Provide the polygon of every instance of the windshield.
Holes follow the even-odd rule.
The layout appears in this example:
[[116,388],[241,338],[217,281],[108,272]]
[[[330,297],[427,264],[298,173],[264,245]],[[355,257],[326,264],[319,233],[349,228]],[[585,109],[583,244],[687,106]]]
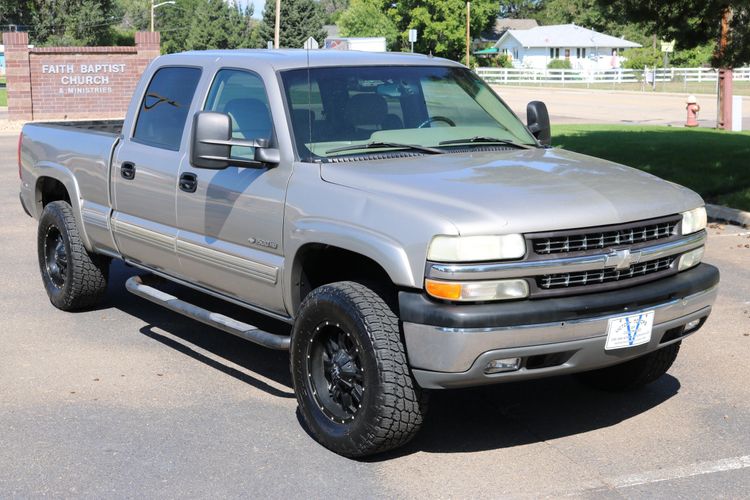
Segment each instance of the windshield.
[[381,153],[385,150],[404,149],[413,146],[436,148],[447,151],[456,147],[485,147],[495,138],[499,144],[536,145],[535,140],[505,104],[475,75],[464,68],[439,66],[364,66],[360,67],[309,68],[286,71],[281,74],[299,155],[303,158],[321,158],[364,153]]

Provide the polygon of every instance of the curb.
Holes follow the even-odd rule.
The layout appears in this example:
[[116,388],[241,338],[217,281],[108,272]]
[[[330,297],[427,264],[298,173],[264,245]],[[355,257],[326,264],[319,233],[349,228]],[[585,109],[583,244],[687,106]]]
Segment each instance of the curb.
[[710,204],[706,204],[706,208],[708,217],[713,220],[723,221],[738,225],[746,228],[750,228],[750,212],[740,210],[722,206]]

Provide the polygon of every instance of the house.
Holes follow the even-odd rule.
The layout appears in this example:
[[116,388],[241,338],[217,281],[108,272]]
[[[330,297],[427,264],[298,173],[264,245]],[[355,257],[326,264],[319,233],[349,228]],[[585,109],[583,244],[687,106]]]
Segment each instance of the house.
[[508,30],[527,30],[533,28],[538,27],[537,21],[533,19],[517,19],[497,18],[493,26],[481,33],[479,38],[474,41],[478,43],[485,43],[489,42],[496,43]]
[[499,53],[509,55],[512,59],[514,67],[545,69],[553,59],[570,59],[572,69],[594,70],[615,69],[620,67],[623,59],[620,54],[623,49],[641,47],[639,44],[601,33],[573,24],[541,26],[525,30],[510,29],[503,34],[494,46]]

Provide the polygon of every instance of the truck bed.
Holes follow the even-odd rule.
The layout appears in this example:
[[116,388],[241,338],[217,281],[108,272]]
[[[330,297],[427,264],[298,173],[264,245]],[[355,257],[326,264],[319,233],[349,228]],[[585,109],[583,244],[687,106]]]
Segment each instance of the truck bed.
[[84,130],[104,133],[114,135],[120,135],[123,126],[124,120],[118,119],[120,120],[98,120],[76,121],[37,122],[36,125],[46,125],[60,127],[67,127]]

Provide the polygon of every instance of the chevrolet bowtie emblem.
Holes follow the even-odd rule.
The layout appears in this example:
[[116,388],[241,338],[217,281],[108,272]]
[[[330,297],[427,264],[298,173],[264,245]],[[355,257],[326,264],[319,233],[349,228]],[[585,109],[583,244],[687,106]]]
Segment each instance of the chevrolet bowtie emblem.
[[627,249],[622,250],[615,250],[608,254],[606,258],[605,267],[613,267],[619,270],[628,269],[631,265],[639,262],[641,258],[641,252],[632,252]]

